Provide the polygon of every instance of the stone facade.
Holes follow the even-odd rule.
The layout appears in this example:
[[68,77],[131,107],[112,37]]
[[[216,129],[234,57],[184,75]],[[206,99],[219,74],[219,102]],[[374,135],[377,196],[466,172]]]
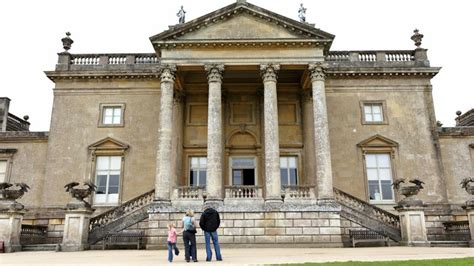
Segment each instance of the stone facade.
[[[179,222],[186,207],[200,212],[204,203],[220,208],[223,222],[219,232],[222,244],[243,245],[272,245],[298,243],[314,246],[340,246],[347,241],[348,228],[360,227],[342,215],[334,196],[334,188],[344,191],[365,203],[395,213],[393,207],[400,199],[398,194],[382,199],[379,189],[371,192],[367,157],[383,153],[388,159],[388,183],[398,178],[417,177],[425,182],[425,188],[419,196],[428,206],[425,211],[428,240],[441,240],[444,231],[442,222],[468,219],[461,207],[468,195],[458,186],[461,179],[474,175],[474,132],[471,127],[436,128],[431,80],[441,68],[430,66],[426,49],[420,48],[419,33],[415,34],[417,49],[405,51],[333,51],[330,47],[335,36],[306,23],[298,22],[243,1],[237,2],[192,21],[175,26],[150,38],[155,52],[148,54],[69,54],[72,42],[69,36],[63,39],[66,51],[60,53],[55,70],[45,73],[55,84],[50,132],[0,132],[0,159],[8,162],[7,181],[30,183],[31,191],[19,200],[28,209],[23,222],[30,224],[48,224],[50,233],[55,242],[61,239],[65,216],[64,208],[70,197],[62,190],[66,183],[91,181],[108,189],[89,198],[95,209],[91,222],[101,223],[100,212],[109,217],[128,215],[123,207],[154,188],[154,208],[150,209],[147,227],[140,219],[138,228],[146,228],[149,247],[163,246],[166,223]],[[114,167],[105,169],[99,160],[118,156]],[[141,208],[140,218],[151,205],[148,201],[135,204]],[[109,170],[106,184],[99,184],[99,174]],[[118,176],[118,181],[112,181],[112,175]],[[389,187],[384,193],[393,193]]]

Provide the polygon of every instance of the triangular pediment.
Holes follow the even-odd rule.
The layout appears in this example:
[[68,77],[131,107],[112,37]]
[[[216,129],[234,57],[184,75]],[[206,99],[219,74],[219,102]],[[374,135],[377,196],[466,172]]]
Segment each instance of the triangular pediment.
[[150,37],[150,39],[156,48],[163,47],[163,44],[172,46],[174,42],[186,41],[186,45],[193,41],[213,41],[223,40],[227,41],[232,40],[238,41],[249,40],[255,40],[276,41],[280,40],[287,41],[296,40],[294,41],[308,40],[317,41],[328,49],[334,37],[335,36],[318,29],[307,23],[303,23],[277,14],[244,1],[239,1],[235,3],[205,15],[189,22],[170,27],[170,29],[154,36]]
[[398,143],[390,139],[383,136],[377,134],[357,144],[360,147],[398,147]]
[[128,149],[129,145],[117,140],[110,137],[107,137],[90,145],[89,148],[91,150],[120,150],[124,151]]

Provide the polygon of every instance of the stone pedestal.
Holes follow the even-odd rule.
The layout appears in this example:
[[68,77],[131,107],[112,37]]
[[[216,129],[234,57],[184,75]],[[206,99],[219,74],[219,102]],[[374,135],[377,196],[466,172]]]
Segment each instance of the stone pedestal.
[[469,225],[471,240],[469,241],[469,245],[470,247],[474,247],[474,205],[472,204],[470,204],[465,207],[467,214]]
[[21,210],[10,210],[6,211],[0,211],[0,241],[4,242],[5,251],[6,253],[18,251],[21,251],[20,237],[22,220],[25,212]]
[[89,249],[88,239],[89,233],[89,229],[90,219],[92,214],[94,210],[87,206],[72,206],[74,207],[68,206],[65,217],[65,222],[61,250],[66,252],[73,251],[80,251],[84,250]]
[[400,222],[401,235],[402,239],[400,244],[406,246],[429,246],[429,243],[427,239],[427,234],[425,222],[424,207],[422,206],[399,206],[394,207],[399,212]]

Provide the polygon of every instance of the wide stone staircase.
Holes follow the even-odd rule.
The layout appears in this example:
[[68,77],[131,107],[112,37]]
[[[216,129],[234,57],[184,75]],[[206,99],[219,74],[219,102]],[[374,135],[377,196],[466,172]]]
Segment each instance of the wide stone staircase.
[[335,200],[341,205],[341,211],[340,215],[344,218],[360,225],[372,231],[374,231],[397,242],[401,241],[400,221],[398,216],[384,210],[357,198],[334,187]]
[[[148,208],[153,202],[155,190],[151,190],[99,215],[92,218],[90,222],[89,244],[94,244],[105,238],[108,233],[113,233],[121,231],[128,228],[133,225],[148,218]],[[401,240],[399,217],[355,197],[338,189],[334,188],[335,198],[342,208],[340,216],[344,218],[360,225],[368,229],[388,237],[397,242]]]

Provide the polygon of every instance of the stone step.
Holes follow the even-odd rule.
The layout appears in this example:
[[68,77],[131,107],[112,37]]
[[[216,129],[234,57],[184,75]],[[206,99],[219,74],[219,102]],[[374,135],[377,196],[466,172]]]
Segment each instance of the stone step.
[[59,251],[59,244],[34,244],[32,245],[22,245],[22,251]]
[[430,244],[431,247],[469,247],[469,245],[468,241],[431,241]]

